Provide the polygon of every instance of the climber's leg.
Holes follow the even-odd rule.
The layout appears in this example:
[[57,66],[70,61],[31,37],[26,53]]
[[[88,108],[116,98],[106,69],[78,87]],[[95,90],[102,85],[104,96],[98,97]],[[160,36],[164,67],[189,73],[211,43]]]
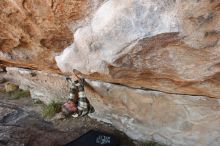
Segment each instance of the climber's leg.
[[[72,82],[71,77],[70,79],[69,77],[65,79],[69,82],[70,90],[70,95],[69,93],[68,101],[62,106],[62,110],[65,115],[67,116],[72,115],[73,117],[77,117],[87,115],[89,113],[95,112],[94,111],[94,109],[90,104],[86,96],[84,89],[84,83],[85,83],[84,79],[79,79]],[[78,97],[77,95],[78,92]]]
[[84,89],[84,83],[82,82],[84,82],[81,78],[81,82],[79,86],[78,85],[79,94],[78,92],[79,97],[78,102],[78,107],[77,105],[79,116],[83,116],[86,115],[91,112],[94,112],[94,109],[90,104],[86,96]]
[[64,105],[62,107],[62,112],[65,116],[69,116],[75,113],[77,113],[78,109],[77,111],[77,106],[76,102],[78,97],[77,98],[77,94],[78,90],[77,87],[74,82],[72,82],[71,78],[67,77],[66,79],[69,84],[70,88],[68,99],[66,103],[64,103]]

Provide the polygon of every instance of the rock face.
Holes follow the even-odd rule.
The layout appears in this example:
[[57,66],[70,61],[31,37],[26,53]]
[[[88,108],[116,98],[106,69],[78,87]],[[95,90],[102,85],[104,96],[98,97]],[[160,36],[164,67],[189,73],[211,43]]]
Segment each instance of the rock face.
[[[219,57],[220,4],[218,0],[209,1],[205,0],[199,1],[189,0],[185,1],[181,0],[164,0],[163,2],[155,0],[132,0],[128,1],[124,0],[111,0],[104,2],[101,0],[88,1],[84,0],[76,1],[25,1],[3,0],[0,2],[1,10],[1,46],[0,58],[1,64],[32,68],[40,70],[51,70],[58,73],[57,65],[61,69],[62,73],[71,73],[74,68],[84,74],[87,78],[122,84],[138,88],[147,88],[170,93],[201,95],[218,98],[220,93],[219,74],[220,55]],[[62,50],[72,42],[74,43],[65,49],[62,54],[56,57],[57,66],[54,59]],[[74,41],[71,32],[71,30],[74,34]]]
[[21,88],[25,90],[30,90],[31,96],[34,99],[38,99],[48,104],[52,101],[63,101],[68,95],[69,90],[68,89],[68,84],[69,83],[65,82],[65,78],[66,77],[55,74],[50,74],[42,72],[38,72],[25,69],[9,68],[7,68],[7,74],[3,77],[14,82],[21,86],[18,87]]
[[[96,109],[96,114],[92,116],[105,121],[109,121],[132,137],[140,140],[152,139],[172,145],[219,145],[219,126],[220,70],[219,66],[220,62],[220,2],[216,0],[112,0],[105,1],[101,0],[88,1],[84,0],[57,1],[53,0],[22,1],[16,0],[2,0],[0,4],[1,10],[0,14],[1,18],[0,25],[1,29],[0,42],[0,63],[6,66],[11,65],[45,71],[59,72],[61,74],[72,74],[73,70],[90,80],[99,80],[99,82],[89,82],[92,89],[87,91]],[[39,98],[47,103],[53,100],[60,100],[67,95],[66,84],[60,75],[38,72],[39,78],[27,71],[8,68],[9,78],[21,83],[26,88],[30,88],[33,98]]]
[[58,68],[55,64],[54,57],[64,48],[68,46],[74,39],[71,31],[74,31],[74,25],[77,29],[78,25],[77,24],[85,18],[95,5],[98,2],[87,0],[20,0],[0,0],[0,27],[1,31],[0,36],[0,57],[2,62],[8,65],[12,64],[13,65],[21,66],[25,67],[49,70],[55,70]]
[[219,50],[220,52],[219,41],[220,13],[219,9],[220,3],[217,1],[194,1],[190,0],[186,1],[178,1],[166,0],[162,2],[153,0],[137,1],[125,1],[111,0],[103,4],[95,13],[91,20],[90,24],[83,27],[77,30],[74,35],[74,43],[64,50],[63,54],[57,57],[56,60],[59,67],[63,72],[70,72],[75,68],[85,74],[89,74],[96,79],[103,80],[110,82],[118,83],[140,88],[140,87],[153,89],[173,93],[200,95],[219,98],[219,69],[218,65],[220,61]]
[[[154,140],[168,145],[181,146],[187,146],[191,145],[196,146],[218,146],[220,143],[220,127],[219,129],[220,121],[220,99],[216,99],[203,96],[196,96],[172,94],[157,91],[137,89],[114,84],[95,81],[87,80],[88,85],[86,88],[87,95],[91,103],[96,110],[94,114],[90,114],[91,117],[112,124],[117,128],[125,132],[129,136],[134,139],[143,140]],[[42,73],[44,72],[14,68],[7,68],[8,74],[4,77],[20,84],[23,89],[30,89],[33,98],[38,98],[47,103],[54,101],[65,101],[67,96],[68,87],[64,77],[59,75]]]

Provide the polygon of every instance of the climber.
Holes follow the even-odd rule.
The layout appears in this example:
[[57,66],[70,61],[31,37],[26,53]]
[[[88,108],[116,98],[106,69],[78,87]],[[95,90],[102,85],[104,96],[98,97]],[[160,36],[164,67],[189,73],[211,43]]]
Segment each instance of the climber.
[[86,96],[84,89],[85,80],[81,78],[79,78],[76,74],[75,76],[77,79],[73,82],[70,77],[66,77],[67,82],[68,82],[70,87],[70,91],[67,102],[62,106],[62,111],[65,116],[69,116],[71,115],[74,117],[78,117],[88,115],[86,114],[94,112],[94,109],[90,104]]

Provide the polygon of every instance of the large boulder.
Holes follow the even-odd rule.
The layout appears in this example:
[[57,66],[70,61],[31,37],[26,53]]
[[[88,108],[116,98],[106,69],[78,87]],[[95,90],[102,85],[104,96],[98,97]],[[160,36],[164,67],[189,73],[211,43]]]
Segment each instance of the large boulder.
[[[1,29],[0,48],[0,63],[4,65],[18,66],[40,70],[56,72],[64,74],[71,74],[73,69],[77,70],[84,74],[86,78],[101,80],[107,82],[118,83],[138,88],[148,88],[165,92],[182,94],[203,95],[210,97],[219,98],[219,65],[220,61],[219,50],[220,11],[219,10],[219,2],[216,0],[209,1],[205,0],[200,1],[194,0],[166,0],[162,1],[154,0],[132,0],[128,1],[122,0],[112,0],[106,1],[98,0],[88,1],[84,0],[76,1],[44,1],[40,0],[34,1],[10,1],[2,0],[0,3],[1,11],[0,15],[1,19],[0,25]],[[59,54],[64,49],[63,53]]]
[[47,103],[53,100],[63,101],[68,94],[67,84],[62,75],[72,75],[73,71],[86,78],[91,88],[87,88],[87,93],[97,112],[91,116],[113,124],[124,131],[133,138],[143,140],[153,139],[170,145],[219,145],[219,129],[220,67],[220,41],[220,4],[218,0],[110,0],[59,0],[35,0],[26,1],[16,0],[1,0],[0,5],[0,25],[1,29],[0,40],[0,66],[17,66],[41,71],[24,70],[16,68],[7,68],[7,78],[20,83],[25,88],[29,88],[33,98],[38,98]]
[[125,1],[111,0],[104,3],[94,14],[89,24],[77,30],[74,35],[74,43],[65,49],[61,55],[56,57],[56,61],[58,66],[62,72],[71,72],[75,69],[89,76],[90,78],[127,85],[139,88],[148,88],[171,93],[202,95],[218,98],[220,97],[219,71],[220,55],[219,56],[220,47],[219,40],[220,20],[219,1],[196,1],[192,0],[184,1],[180,0],[174,1],[170,0],[160,1],[151,0],[135,1],[137,0]]
[[[89,115],[91,117],[112,124],[117,128],[125,132],[129,136],[134,139],[145,141],[148,140],[152,140],[169,145],[178,146],[187,146],[191,145],[196,146],[218,146],[220,142],[220,127],[219,129],[220,121],[220,99],[211,98],[203,96],[183,95],[163,92],[159,91],[142,89],[137,89],[121,85],[98,81],[86,80],[88,84],[85,89],[88,98],[95,109],[95,113]],[[69,88],[64,76],[48,73],[42,73],[44,72],[16,68],[7,68],[7,72],[6,79],[19,83],[21,88],[29,89],[33,98],[42,100],[46,103],[49,103],[53,101],[64,102],[67,100]]]

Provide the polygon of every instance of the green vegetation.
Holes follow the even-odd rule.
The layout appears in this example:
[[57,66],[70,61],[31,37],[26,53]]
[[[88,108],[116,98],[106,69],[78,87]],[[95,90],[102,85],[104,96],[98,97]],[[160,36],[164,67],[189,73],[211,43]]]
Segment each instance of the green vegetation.
[[139,145],[141,146],[165,146],[167,145],[157,143],[157,142],[149,141],[150,142],[146,142]]
[[4,87],[0,87],[0,93],[5,93],[6,92]]
[[19,90],[12,91],[8,93],[10,97],[10,99],[13,99],[14,100],[23,98],[28,97],[30,96],[30,92],[26,90],[18,89]]
[[42,113],[43,117],[45,117],[52,118],[55,114],[60,112],[61,110],[61,103],[58,103],[54,101],[50,103],[51,104],[45,105],[43,107]]
[[15,91],[19,89],[19,86],[11,82],[8,82],[4,84],[5,88],[5,90],[7,93]]

